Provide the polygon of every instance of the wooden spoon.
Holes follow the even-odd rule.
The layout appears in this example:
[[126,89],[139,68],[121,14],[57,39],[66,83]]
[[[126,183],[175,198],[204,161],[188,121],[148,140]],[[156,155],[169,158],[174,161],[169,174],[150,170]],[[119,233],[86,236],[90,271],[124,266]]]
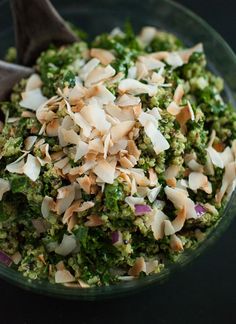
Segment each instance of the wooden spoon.
[[0,101],[5,100],[12,90],[13,86],[23,78],[27,77],[35,71],[31,68],[5,62],[0,60]]
[[65,22],[48,0],[10,0],[14,24],[16,46],[17,50],[17,62],[31,67],[34,64],[36,59],[42,51],[46,49],[52,43],[56,45],[71,44],[79,39],[74,34],[67,26]]

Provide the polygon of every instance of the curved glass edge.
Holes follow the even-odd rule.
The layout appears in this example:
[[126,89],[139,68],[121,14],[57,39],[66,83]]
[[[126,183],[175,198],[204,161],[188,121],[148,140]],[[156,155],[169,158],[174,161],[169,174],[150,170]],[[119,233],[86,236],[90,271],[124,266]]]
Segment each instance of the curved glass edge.
[[[191,262],[217,240],[227,228],[236,214],[236,192],[234,192],[223,213],[222,217],[216,227],[213,228],[210,234],[206,237],[204,241],[198,245],[197,249],[193,250],[190,249],[184,252],[177,262],[169,265],[168,269],[164,269],[160,274],[150,276],[129,282],[111,286],[103,287],[97,287],[86,289],[75,289],[57,285],[53,285],[45,281],[41,282],[37,281],[29,281],[19,273],[12,269],[6,267],[0,264],[0,277],[18,286],[27,290],[42,294],[56,297],[69,299],[92,300],[104,298],[112,298],[133,293],[149,287],[155,285],[164,283],[171,276],[177,271]],[[181,5],[170,0],[151,0],[147,2],[155,5],[155,4],[159,2],[163,5],[168,4],[173,7],[169,10],[175,8],[188,17],[199,24],[205,29],[206,34],[213,37],[218,44],[223,48],[226,53],[228,61],[230,59],[234,67],[236,66],[236,56],[230,47],[219,34],[202,19],[196,15],[190,10]],[[224,79],[229,80],[230,87],[227,94],[231,100],[235,103],[236,97],[236,93],[232,79],[223,74]]]

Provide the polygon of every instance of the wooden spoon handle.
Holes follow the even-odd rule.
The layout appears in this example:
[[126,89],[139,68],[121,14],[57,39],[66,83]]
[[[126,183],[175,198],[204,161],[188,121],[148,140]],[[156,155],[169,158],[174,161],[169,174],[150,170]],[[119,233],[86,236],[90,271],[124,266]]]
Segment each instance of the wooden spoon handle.
[[35,71],[31,68],[26,67],[15,64],[8,63],[0,60],[0,101],[7,99],[7,97],[10,93],[14,85],[18,82],[23,78],[27,77]]
[[35,62],[36,59],[42,51],[46,49],[52,43],[56,45],[70,44],[78,40],[71,30],[67,27],[65,22],[52,5],[49,0],[10,0],[14,24],[16,46],[17,50],[17,59],[18,63],[28,66],[32,66]]

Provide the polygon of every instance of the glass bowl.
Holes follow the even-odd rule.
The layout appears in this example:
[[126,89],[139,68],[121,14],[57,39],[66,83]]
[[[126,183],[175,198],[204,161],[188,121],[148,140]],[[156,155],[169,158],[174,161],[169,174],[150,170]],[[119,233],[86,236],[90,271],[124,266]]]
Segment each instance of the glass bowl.
[[[53,3],[62,15],[68,20],[76,24],[83,29],[93,35],[108,31],[117,26],[123,26],[124,22],[129,19],[137,32],[143,26],[148,25],[152,25],[175,34],[183,40],[187,46],[191,46],[199,42],[203,42],[208,60],[209,68],[225,80],[225,91],[224,96],[228,100],[236,107],[236,84],[235,80],[236,64],[236,56],[220,35],[215,32],[211,27],[200,18],[187,9],[180,5],[169,0],[147,0],[143,1],[129,0],[96,0],[92,1],[82,0],[55,0]],[[121,296],[139,291],[152,285],[157,285],[164,282],[178,270],[185,266],[202,253],[224,232],[232,220],[236,212],[236,193],[234,193],[231,198],[226,208],[220,221],[205,240],[194,250],[185,251],[179,259],[177,263],[171,265],[159,274],[128,282],[106,287],[98,287],[87,289],[78,289],[70,288],[59,285],[53,285],[45,281],[29,281],[16,271],[0,264],[0,277],[16,285],[28,290],[52,296],[70,299],[93,300],[104,298],[112,298],[117,296]],[[2,0],[0,4],[0,57],[2,57],[9,46],[14,44],[14,38],[8,0]]]

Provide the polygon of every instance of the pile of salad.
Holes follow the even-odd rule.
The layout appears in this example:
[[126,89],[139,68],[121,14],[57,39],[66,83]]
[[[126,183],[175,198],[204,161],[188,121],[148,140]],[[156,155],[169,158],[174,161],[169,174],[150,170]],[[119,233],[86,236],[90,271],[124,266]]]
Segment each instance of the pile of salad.
[[236,183],[236,114],[230,104],[222,99],[223,80],[208,71],[202,43],[187,49],[175,36],[152,27],[144,27],[137,37],[128,24],[123,32],[117,28],[110,33],[98,36],[92,42],[80,41],[71,45],[58,48],[52,46],[40,55],[35,66],[35,73],[15,86],[9,101],[1,102],[0,151],[0,260],[18,271],[31,280],[48,280],[52,283],[81,288],[113,284],[160,272],[169,262],[175,262],[185,249],[195,248],[217,223]]

